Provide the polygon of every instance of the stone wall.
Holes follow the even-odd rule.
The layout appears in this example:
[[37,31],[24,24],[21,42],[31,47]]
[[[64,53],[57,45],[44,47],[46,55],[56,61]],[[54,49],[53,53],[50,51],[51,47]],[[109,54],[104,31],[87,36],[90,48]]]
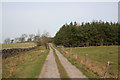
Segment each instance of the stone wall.
[[38,46],[33,46],[35,47],[25,48],[16,48],[4,49],[0,50],[0,53],[2,53],[2,57],[3,59],[9,57],[14,56],[21,53],[22,52],[29,51],[36,48]]

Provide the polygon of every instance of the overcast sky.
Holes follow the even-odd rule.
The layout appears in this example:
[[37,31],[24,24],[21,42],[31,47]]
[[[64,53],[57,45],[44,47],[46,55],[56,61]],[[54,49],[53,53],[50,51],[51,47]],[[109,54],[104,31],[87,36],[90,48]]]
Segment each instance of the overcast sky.
[[48,31],[51,36],[53,37],[62,25],[66,23],[70,23],[72,21],[77,21],[78,23],[85,22],[89,21],[90,22],[94,20],[97,20],[117,22],[118,20],[118,3],[116,2],[75,2],[68,3],[63,2],[59,3],[61,2],[56,3],[50,2],[46,3],[42,2],[22,2],[16,3],[18,2],[6,2],[2,4],[2,39],[8,38],[8,37],[12,39],[19,36],[24,33],[29,34],[31,33],[36,34],[38,30],[39,30],[41,34],[45,31]]

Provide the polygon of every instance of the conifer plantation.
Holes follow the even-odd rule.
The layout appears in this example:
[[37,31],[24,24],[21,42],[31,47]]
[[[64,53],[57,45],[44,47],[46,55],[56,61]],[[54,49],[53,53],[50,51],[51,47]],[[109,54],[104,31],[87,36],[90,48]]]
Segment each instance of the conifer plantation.
[[101,46],[105,45],[106,46],[112,45],[116,45],[120,44],[118,42],[118,37],[120,37],[120,31],[118,29],[120,28],[120,24],[116,23],[108,22],[96,21],[92,21],[94,22],[89,23],[91,22],[82,23],[81,25],[77,24],[77,22],[73,22],[75,23],[71,22],[70,24],[65,23],[67,24],[64,24],[56,34],[54,38],[54,43],[57,45],[62,45],[66,47],[80,47],[87,46],[85,47],[92,46]]

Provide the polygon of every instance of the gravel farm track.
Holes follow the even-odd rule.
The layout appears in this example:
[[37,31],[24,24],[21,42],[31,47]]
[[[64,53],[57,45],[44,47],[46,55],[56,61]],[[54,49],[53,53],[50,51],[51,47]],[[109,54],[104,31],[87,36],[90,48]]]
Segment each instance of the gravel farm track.
[[60,78],[60,74],[58,69],[57,66],[57,62],[56,64],[55,59],[52,48],[55,49],[56,53],[60,61],[67,73],[69,77],[69,78],[73,79],[71,78],[88,78],[86,76],[82,74],[82,72],[69,62],[59,51],[54,48],[52,44],[50,43],[49,45],[50,51],[43,66],[42,70],[39,76],[39,78]]

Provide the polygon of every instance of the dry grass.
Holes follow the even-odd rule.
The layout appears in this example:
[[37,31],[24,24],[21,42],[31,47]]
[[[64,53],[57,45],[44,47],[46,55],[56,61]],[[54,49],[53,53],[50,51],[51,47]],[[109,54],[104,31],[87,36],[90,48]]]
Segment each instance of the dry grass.
[[15,48],[26,48],[35,46],[37,45],[33,42],[28,42],[24,43],[16,43],[6,44],[2,44],[2,49]]
[[2,61],[3,65],[2,63],[3,70],[2,68],[3,72],[2,77],[5,78],[34,78],[38,75],[39,75],[40,72],[42,67],[47,55],[49,50],[47,50],[43,47],[39,47],[35,49],[30,51],[24,52],[15,56],[4,59]]
[[[87,68],[95,74],[97,74],[103,77],[104,75],[104,73],[106,69],[107,62],[108,60],[110,61],[110,65],[108,69],[107,76],[105,77],[110,78],[117,78],[118,76],[118,64],[117,57],[118,59],[117,55],[118,56],[117,50],[118,52],[117,48],[119,47],[115,46],[111,46],[107,47],[108,46],[104,46],[100,47],[96,47],[98,48],[94,47],[86,47],[76,48],[72,48],[72,50],[71,52],[69,48],[62,49],[66,55],[76,62],[77,62],[84,67],[85,65],[85,54],[88,53]],[[95,48],[96,50],[93,49]],[[82,50],[83,49],[85,50]]]

